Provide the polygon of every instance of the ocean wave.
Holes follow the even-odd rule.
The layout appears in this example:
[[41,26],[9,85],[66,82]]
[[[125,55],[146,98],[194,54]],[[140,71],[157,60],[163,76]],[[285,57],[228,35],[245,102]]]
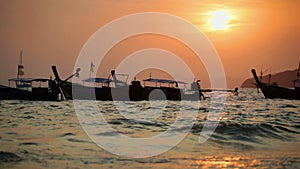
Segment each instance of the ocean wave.
[[[294,129],[290,126],[277,125],[273,124],[266,123],[252,124],[245,124],[234,122],[221,122],[217,124],[212,124],[211,129],[215,128],[214,133],[212,136],[215,140],[223,140],[242,141],[255,143],[259,143],[260,144],[264,142],[260,140],[269,139],[274,139],[278,140],[287,141],[297,137],[297,134],[300,134],[296,129],[297,128]],[[203,124],[197,123],[192,127],[191,133],[198,135],[201,132],[203,128]]]

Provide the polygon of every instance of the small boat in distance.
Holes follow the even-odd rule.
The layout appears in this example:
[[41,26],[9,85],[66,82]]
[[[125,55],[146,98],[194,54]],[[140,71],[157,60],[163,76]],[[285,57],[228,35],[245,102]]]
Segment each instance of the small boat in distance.
[[[299,83],[300,85],[300,80],[298,79],[294,80],[294,89],[287,88],[281,87],[276,84],[271,84],[265,83],[260,81],[256,73],[256,71],[257,70],[253,69],[251,71],[253,75],[257,85],[261,90],[265,98],[273,99],[277,98],[288,99],[296,100],[300,100],[300,88]],[[299,78],[299,75],[298,76]]]

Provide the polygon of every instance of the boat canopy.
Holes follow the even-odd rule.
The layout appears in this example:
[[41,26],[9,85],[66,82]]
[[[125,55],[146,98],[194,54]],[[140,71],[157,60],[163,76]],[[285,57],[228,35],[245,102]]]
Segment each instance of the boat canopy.
[[146,79],[142,81],[147,82],[162,83],[174,83],[177,84],[175,83],[180,84],[187,84],[187,83],[179,81],[172,80],[162,79],[158,79],[148,78],[150,79]]
[[12,79],[8,79],[9,83],[9,87],[11,86],[11,82],[15,82],[16,83],[16,87],[19,88],[30,88],[32,87],[32,83],[35,82],[39,82],[40,85],[39,86],[40,88],[42,84],[40,83],[45,82],[47,82],[51,80],[52,79],[40,78],[10,78]]
[[87,82],[103,83],[110,83],[111,81],[111,79],[105,78],[89,78],[82,81]]
[[107,78],[89,78],[81,81],[86,82],[97,83],[108,84],[112,82],[116,84],[118,86],[126,86],[126,83],[122,81],[118,80],[114,80]]
[[49,79],[41,78],[11,78],[13,79],[9,79],[9,81],[21,82],[25,83],[40,82],[45,82],[49,81]]

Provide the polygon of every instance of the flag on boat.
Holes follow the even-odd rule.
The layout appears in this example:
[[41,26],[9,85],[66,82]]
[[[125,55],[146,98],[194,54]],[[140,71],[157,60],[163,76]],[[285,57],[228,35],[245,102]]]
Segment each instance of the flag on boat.
[[24,75],[24,71],[21,69],[24,69],[24,66],[22,64],[22,50],[20,50],[20,64],[18,64],[18,76],[20,76]]
[[18,75],[22,76],[23,74],[24,76],[24,71],[22,70],[18,70]]
[[24,75],[24,70],[23,72],[24,66],[22,65],[18,65],[18,75],[20,76]]
[[93,72],[94,74],[94,66],[95,66],[92,61],[90,67],[90,72]]

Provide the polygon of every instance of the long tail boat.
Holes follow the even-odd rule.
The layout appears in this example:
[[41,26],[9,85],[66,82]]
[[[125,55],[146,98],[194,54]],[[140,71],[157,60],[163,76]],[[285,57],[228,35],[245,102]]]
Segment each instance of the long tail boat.
[[[53,80],[49,79],[41,78],[11,78],[13,79],[9,79],[9,86],[1,86],[0,89],[0,100],[29,100],[48,101],[57,101],[59,98],[59,92],[58,88]],[[11,83],[11,82],[15,82],[15,86]]]
[[24,73],[24,67],[22,63],[22,49],[20,52],[20,63],[18,64],[17,71],[17,76],[18,77],[9,79],[9,85],[7,86],[0,85],[0,100],[28,100],[49,101],[55,101],[59,99],[59,93],[60,95],[59,89],[54,80],[45,78],[25,78],[23,77]]
[[281,87],[275,84],[270,84],[261,82],[258,77],[255,69],[252,69],[251,71],[253,75],[257,85],[260,89],[265,97],[265,98],[272,99],[278,98],[285,99],[299,100],[300,98],[300,87],[297,85],[300,84],[300,79],[297,79],[293,81],[294,83],[294,88],[287,88]]
[[158,100],[194,100],[205,99],[204,95],[203,94],[199,88],[200,87],[198,83],[200,81],[194,82],[193,82],[190,90],[186,90],[182,88],[178,88],[180,84],[185,86],[187,83],[179,81],[164,79],[157,79],[149,78],[144,80],[143,81],[143,86],[142,86],[140,81],[135,81],[137,80],[132,81],[130,86],[129,87],[129,91],[130,99],[135,101],[142,100],[147,100],[151,99]]
[[[234,93],[232,94],[237,95],[238,95],[238,88],[233,89],[235,90],[225,89],[202,89],[200,86],[200,80],[197,80],[191,83],[191,85],[190,89],[186,89],[186,87],[187,83],[179,81],[164,79],[157,79],[150,77],[150,78],[143,80],[143,86],[142,86],[140,81],[132,81],[130,86],[129,87],[129,91],[130,99],[133,100],[145,100],[154,99],[158,100],[162,99],[173,100],[205,100],[206,98],[203,93],[210,92],[221,91]],[[156,94],[152,94],[152,92],[156,90],[159,91],[163,92],[161,93],[156,92]],[[181,88],[180,89],[179,85],[183,85],[185,87]]]

